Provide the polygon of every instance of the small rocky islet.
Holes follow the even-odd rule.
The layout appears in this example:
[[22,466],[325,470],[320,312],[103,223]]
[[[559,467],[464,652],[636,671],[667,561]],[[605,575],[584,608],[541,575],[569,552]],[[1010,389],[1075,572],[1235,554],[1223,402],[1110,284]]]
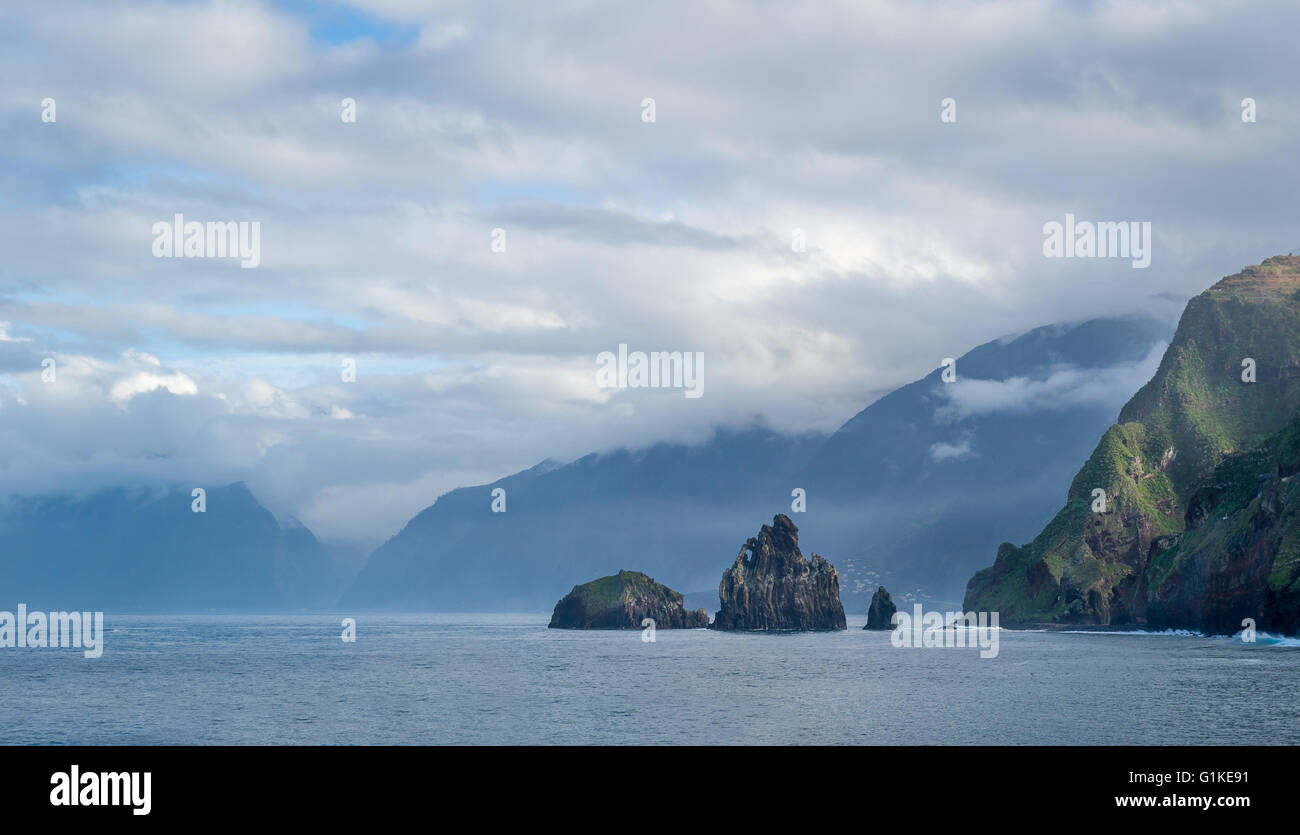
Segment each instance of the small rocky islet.
[[882,585],[875,590],[870,603],[867,622],[863,629],[877,631],[890,631],[894,630],[893,617],[898,610],[886,588]]
[[817,553],[806,559],[798,548],[798,529],[785,514],[776,514],[771,525],[765,525],[742,546],[732,566],[725,571],[719,586],[720,608],[711,625],[706,610],[686,610],[683,595],[639,572],[622,570],[613,575],[578,585],[556,604],[549,627],[576,629],[641,629],[643,618],[654,620],[656,629],[711,628],[726,631],[821,631],[846,629],[846,620],[839,593],[839,577],[834,567]]
[[683,595],[640,572],[622,570],[618,573],[576,586],[555,605],[549,628],[588,629],[643,629],[642,621],[647,618],[653,620],[656,629],[705,628],[709,626],[709,615],[703,608],[692,611],[685,608]]
[[733,631],[825,631],[846,629],[846,620],[840,597],[838,572],[823,556],[814,553],[806,560],[798,546],[798,529],[787,515],[777,513],[771,525],[763,525],[758,535],[746,540],[732,566],[725,571],[719,586],[720,608],[712,625],[713,629]]

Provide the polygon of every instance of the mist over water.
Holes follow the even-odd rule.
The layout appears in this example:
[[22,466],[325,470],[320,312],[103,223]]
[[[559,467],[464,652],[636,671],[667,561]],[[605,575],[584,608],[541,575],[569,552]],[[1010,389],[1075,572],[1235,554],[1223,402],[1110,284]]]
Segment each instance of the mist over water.
[[0,701],[0,744],[1294,744],[1300,741],[1300,704],[1292,696],[1300,674],[1300,646],[1263,635],[1254,645],[1231,638],[1188,635],[1001,631],[999,656],[987,660],[970,648],[897,649],[886,632],[862,632],[863,616],[851,616],[845,632],[764,634],[658,630],[655,643],[642,642],[640,632],[547,630],[548,615],[357,615],[357,642],[341,641],[341,616],[121,616],[109,612],[103,657],[89,662],[78,651],[0,649],[5,698]]

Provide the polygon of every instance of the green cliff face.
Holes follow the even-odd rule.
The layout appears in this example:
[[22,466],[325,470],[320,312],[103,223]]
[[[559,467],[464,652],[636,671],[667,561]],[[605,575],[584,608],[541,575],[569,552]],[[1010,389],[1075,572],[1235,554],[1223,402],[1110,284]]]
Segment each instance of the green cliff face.
[[[976,573],[967,586],[965,608],[1000,612],[1003,623],[1143,624],[1225,631],[1240,628],[1243,617],[1256,618],[1259,628],[1295,631],[1298,590],[1296,586],[1297,488],[1290,478],[1300,405],[1300,257],[1276,257],[1224,279],[1190,301],[1155,376],[1128,402],[1070,486],[1066,505],[1031,543],[1018,548],[1008,542],[1000,546],[994,565]],[[1243,381],[1243,360],[1253,359],[1255,382]],[[1105,508],[1101,511],[1097,491],[1104,490]]]
[[1210,475],[1200,481],[1188,500],[1185,532],[1157,541],[1147,568],[1149,624],[1159,628],[1177,626],[1189,620],[1212,632],[1228,632],[1241,628],[1243,618],[1254,618],[1261,629],[1292,634],[1300,633],[1300,480],[1293,477],[1300,469],[1300,415],[1295,416],[1284,429],[1251,452],[1226,456]]

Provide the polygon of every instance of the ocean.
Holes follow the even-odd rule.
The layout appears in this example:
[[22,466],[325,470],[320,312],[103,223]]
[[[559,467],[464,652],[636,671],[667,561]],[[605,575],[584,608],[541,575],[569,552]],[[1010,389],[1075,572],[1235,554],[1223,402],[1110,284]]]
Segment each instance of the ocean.
[[548,615],[357,615],[356,643],[341,641],[343,615],[117,615],[109,612],[102,657],[87,660],[79,649],[0,648],[0,744],[889,744],[1300,744],[1300,641],[1262,636],[1252,645],[1235,638],[1174,634],[1001,631],[997,657],[982,659],[978,648],[894,648],[888,632],[863,632],[864,617],[849,617],[849,631],[833,633],[751,634],[659,630],[650,644],[639,631],[548,631]]

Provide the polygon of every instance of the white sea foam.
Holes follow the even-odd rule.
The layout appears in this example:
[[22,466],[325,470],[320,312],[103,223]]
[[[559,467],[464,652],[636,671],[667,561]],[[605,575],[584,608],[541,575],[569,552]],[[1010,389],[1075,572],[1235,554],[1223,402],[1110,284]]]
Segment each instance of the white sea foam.
[[1181,629],[1168,629],[1159,631],[1139,630],[1059,630],[1060,634],[1116,635],[1141,636],[1186,637],[1204,638],[1209,637],[1227,637],[1225,636],[1208,636],[1200,632]]
[[1300,637],[1291,637],[1262,632],[1257,632],[1255,643],[1269,646],[1292,647],[1300,647]]

